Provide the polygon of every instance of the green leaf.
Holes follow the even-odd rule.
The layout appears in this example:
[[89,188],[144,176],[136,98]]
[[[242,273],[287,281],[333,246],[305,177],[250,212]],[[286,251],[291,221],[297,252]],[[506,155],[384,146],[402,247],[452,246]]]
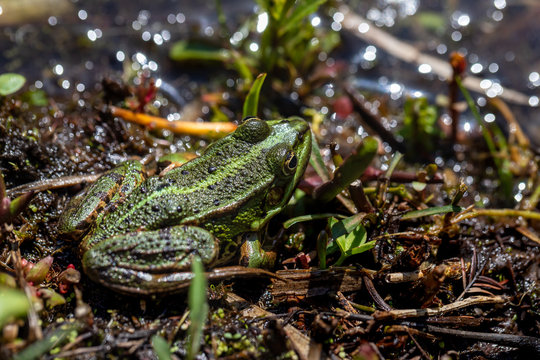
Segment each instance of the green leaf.
[[51,267],[54,260],[52,256],[47,256],[35,264],[26,275],[25,278],[28,282],[32,282],[35,285],[39,285],[45,278]]
[[353,231],[345,235],[341,236],[335,240],[337,243],[340,249],[343,254],[348,254],[355,248],[361,245],[366,242],[367,236],[366,228],[362,225],[358,225]]
[[12,73],[5,73],[0,75],[0,96],[6,96],[12,94],[18,91],[24,84],[26,80],[24,76],[18,74]]
[[463,208],[459,206],[455,205],[447,205],[445,206],[435,207],[431,207],[426,209],[411,211],[404,214],[401,218],[401,220],[405,220],[417,218],[421,217],[434,215],[443,214],[451,212],[459,212],[463,210]]
[[363,141],[357,148],[335,171],[333,179],[317,187],[314,192],[314,197],[324,202],[330,201],[354,181],[360,177],[371,162],[375,155],[378,148],[378,144],[377,140],[371,137],[367,137]]
[[219,61],[223,62],[227,61],[231,58],[230,51],[223,49],[219,49],[213,48],[199,44],[195,44],[184,41],[179,41],[174,44],[171,49],[169,55],[173,60],[180,61]]
[[258,75],[251,88],[245,100],[243,108],[243,118],[250,116],[257,116],[258,112],[259,95],[263,84],[267,74],[263,73]]
[[295,7],[293,11],[289,17],[287,17],[285,21],[281,23],[281,26],[279,30],[279,37],[291,30],[300,30],[302,27],[302,22],[304,18],[313,13],[317,11],[318,7],[327,0],[306,0],[304,1],[298,2],[299,6]]
[[309,161],[311,166],[312,166],[319,177],[324,181],[329,181],[330,177],[329,171],[325,164],[321,154],[320,148],[317,141],[314,133],[312,131],[312,143],[311,156]]
[[371,249],[375,246],[376,241],[371,241],[366,243],[367,237],[367,233],[365,228],[363,225],[359,224],[353,231],[336,239],[335,240],[341,252],[341,255],[334,265],[339,266],[350,256],[362,253]]
[[4,287],[0,287],[0,330],[6,322],[14,318],[24,316],[27,312],[29,308],[29,303],[25,295],[22,291],[8,288]]
[[39,295],[45,300],[47,308],[51,309],[57,306],[64,305],[66,302],[65,298],[60,294],[53,290],[49,288],[42,288],[38,290]]
[[171,355],[169,345],[165,339],[162,336],[158,335],[154,335],[152,338],[152,345],[156,354],[157,358],[160,360],[169,360],[171,359]]
[[296,224],[302,222],[310,221],[312,220],[325,219],[331,217],[343,217],[342,215],[330,213],[323,213],[321,214],[314,214],[304,215],[292,218],[284,222],[283,225],[284,228],[287,229]]
[[188,304],[190,311],[190,318],[191,324],[189,330],[189,337],[187,359],[194,359],[197,354],[198,354],[204,326],[208,311],[208,306],[206,296],[207,281],[200,258],[197,256],[193,258],[192,271],[194,275],[189,288],[188,297]]
[[359,254],[372,249],[375,245],[376,244],[376,240],[373,240],[362,244],[357,247],[353,248],[350,252],[351,257],[353,255]]
[[48,105],[48,100],[45,91],[38,89],[39,90],[28,91],[26,92],[22,95],[23,99],[29,103],[34,106],[44,106]]

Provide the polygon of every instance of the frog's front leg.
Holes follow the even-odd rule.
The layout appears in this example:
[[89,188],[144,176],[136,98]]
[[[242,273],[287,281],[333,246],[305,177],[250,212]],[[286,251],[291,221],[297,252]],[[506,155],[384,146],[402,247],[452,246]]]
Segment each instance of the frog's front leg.
[[240,259],[239,261],[240,265],[253,268],[264,268],[268,269],[273,267],[275,263],[277,255],[274,251],[265,251],[262,247],[262,245],[259,239],[259,234],[255,232],[250,232],[242,235],[242,244],[240,248]]
[[117,291],[132,294],[147,294],[168,293],[184,289],[194,276],[190,271],[194,256],[199,256],[205,268],[211,267],[217,258],[219,246],[218,241],[210,232],[199,227],[179,225],[158,230],[134,232],[115,236],[102,241],[84,253],[82,263],[86,274],[93,280]]
[[69,202],[66,209],[59,220],[58,229],[60,233],[78,236],[88,228],[90,224],[98,222],[101,215],[106,212],[106,206],[120,201],[143,181],[146,177],[143,165],[139,162],[134,160],[129,160],[120,164],[97,179],[94,183],[78,194]]

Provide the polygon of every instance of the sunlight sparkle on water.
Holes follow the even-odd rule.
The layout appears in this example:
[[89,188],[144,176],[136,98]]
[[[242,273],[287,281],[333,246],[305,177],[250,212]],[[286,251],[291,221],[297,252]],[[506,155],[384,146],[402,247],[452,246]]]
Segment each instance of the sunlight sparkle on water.
[[86,20],[88,16],[87,12],[85,12],[87,11],[82,9],[78,11],[78,15],[79,19],[84,20]]
[[64,69],[62,65],[60,64],[56,64],[58,65],[55,65],[53,69],[53,73],[57,75],[62,75],[64,71]]
[[528,77],[528,79],[532,85],[536,87],[540,86],[540,74],[537,72],[531,72]]
[[494,0],[493,3],[496,8],[500,10],[505,8],[506,6],[506,1],[504,0]]
[[262,12],[264,13],[259,14],[256,28],[257,32],[262,33],[266,28],[268,24],[268,13],[266,12]]
[[432,67],[428,64],[420,64],[418,68],[418,71],[423,74],[426,74],[431,72],[432,71]]
[[480,63],[476,63],[472,65],[471,64],[470,70],[471,72],[476,74],[480,73],[483,69],[483,67]]
[[370,27],[369,24],[364,22],[364,23],[359,24],[358,26],[358,30],[360,33],[364,33],[368,32]]
[[494,114],[490,113],[489,113],[484,116],[484,121],[488,123],[492,123],[496,118]]

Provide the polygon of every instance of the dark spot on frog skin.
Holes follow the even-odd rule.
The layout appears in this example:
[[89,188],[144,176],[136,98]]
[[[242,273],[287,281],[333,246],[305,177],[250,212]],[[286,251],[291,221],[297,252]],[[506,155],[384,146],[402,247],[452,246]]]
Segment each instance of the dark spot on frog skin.
[[210,166],[208,169],[208,171],[210,174],[216,171],[218,169],[214,166]]
[[159,185],[157,186],[156,191],[160,191],[169,186],[170,184],[170,182],[166,181],[168,182],[163,182]]
[[216,198],[213,202],[213,203],[215,206],[219,206],[220,205],[220,201],[217,199]]
[[219,151],[215,154],[218,156],[223,156],[223,153],[220,151]]
[[155,205],[151,205],[153,206],[151,207],[152,211],[157,212],[160,210],[160,206],[156,204]]
[[188,170],[182,170],[181,173],[182,175],[186,175],[190,173],[189,172]]
[[144,194],[147,192],[147,188],[143,186],[140,187],[140,191],[143,195]]
[[213,185],[209,185],[208,188],[210,190],[214,190],[216,187],[216,185],[212,184]]
[[179,213],[183,211],[181,210],[183,210],[181,206],[177,206],[176,209],[176,211]]

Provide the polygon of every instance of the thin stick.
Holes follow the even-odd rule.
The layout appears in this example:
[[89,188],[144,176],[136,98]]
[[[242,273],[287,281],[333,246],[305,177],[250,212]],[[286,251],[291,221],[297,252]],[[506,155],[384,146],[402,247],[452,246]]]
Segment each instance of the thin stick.
[[169,121],[164,118],[134,112],[113,106],[110,106],[109,109],[114,116],[118,116],[128,121],[152,128],[167,129],[174,133],[208,137],[221,137],[234,131],[237,127],[236,123],[228,122],[207,122],[185,121]]

